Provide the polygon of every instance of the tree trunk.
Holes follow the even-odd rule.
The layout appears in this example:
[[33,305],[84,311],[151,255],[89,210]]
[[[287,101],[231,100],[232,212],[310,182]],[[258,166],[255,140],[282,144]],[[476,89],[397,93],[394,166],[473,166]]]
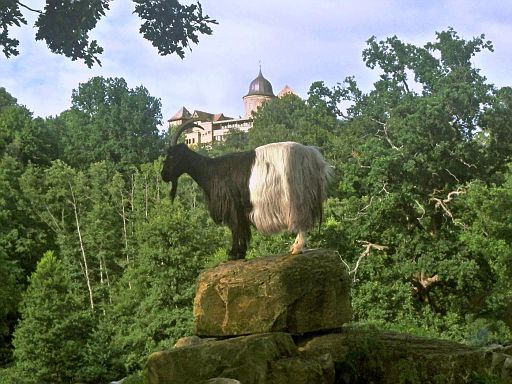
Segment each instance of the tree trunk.
[[73,190],[71,184],[69,184],[70,189],[72,198],[71,204],[73,206],[76,224],[77,232],[79,240],[80,248],[83,261],[84,273],[89,293],[89,295],[91,310],[94,311],[94,304],[92,288],[89,274],[89,270],[83,241],[80,227],[78,211],[77,204]]

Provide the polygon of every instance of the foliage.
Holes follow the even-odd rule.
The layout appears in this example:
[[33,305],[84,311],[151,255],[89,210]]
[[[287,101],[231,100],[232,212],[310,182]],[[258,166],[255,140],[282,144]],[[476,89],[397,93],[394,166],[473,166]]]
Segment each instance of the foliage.
[[11,335],[14,327],[14,323],[17,316],[17,309],[21,292],[21,288],[17,283],[21,273],[18,266],[11,260],[6,258],[5,252],[0,251],[0,358],[1,366],[6,365],[11,359]]
[[296,141],[308,145],[316,145],[327,151],[330,140],[330,136],[337,126],[337,122],[334,115],[325,110],[312,106],[294,94],[287,94],[280,98],[277,98],[265,103],[263,107],[258,109],[255,116],[253,127],[248,134],[248,146],[252,148],[273,142],[286,141]]
[[[20,8],[39,14],[34,26],[37,30],[36,35],[36,40],[44,40],[51,52],[64,55],[74,60],[82,59],[87,66],[91,67],[95,64],[101,65],[99,57],[103,50],[96,40],[90,40],[89,32],[95,28],[98,21],[104,16],[109,8],[109,0],[94,0],[84,1],[64,0],[60,1],[52,0],[47,0],[43,11],[33,9],[16,0],[6,0],[0,6],[0,44],[3,48],[4,55],[8,58],[19,54],[18,47],[19,41],[9,35],[9,29],[14,26],[18,27],[27,23]],[[159,54],[164,55],[176,53],[179,57],[184,58],[184,48],[189,47],[191,43],[198,44],[198,34],[212,34],[211,24],[218,24],[215,20],[203,14],[201,3],[184,5],[176,0],[160,0],[156,1],[142,0],[133,0],[135,4],[135,12],[143,21],[139,32],[158,49]]]
[[54,132],[46,125],[42,119],[33,119],[31,113],[24,107],[17,104],[17,100],[10,95],[4,88],[0,88],[0,155],[8,154],[14,157],[23,164],[30,162],[40,164],[48,164],[50,160],[54,159],[57,151],[57,138]]
[[31,277],[29,287],[24,295],[21,309],[22,319],[15,332],[14,337],[15,354],[17,371],[22,382],[31,383],[51,382],[56,383],[67,383],[81,376],[80,369],[84,366],[86,352],[83,347],[84,343],[92,329],[92,319],[91,312],[83,307],[83,295],[79,294],[83,287],[74,283],[66,269],[65,264],[51,252],[47,252],[38,264],[37,269]]
[[79,85],[78,89],[72,92],[72,108],[62,113],[54,124],[61,125],[59,129],[62,133],[62,159],[72,166],[79,168],[86,168],[89,164],[103,160],[111,161],[121,168],[154,161],[163,152],[164,144],[158,129],[161,122],[161,101],[151,96],[145,87],[140,86],[133,89],[129,89],[125,80],[121,78],[112,78],[94,77],[87,82]]
[[18,316],[18,306],[21,296],[26,284],[26,277],[34,270],[35,264],[44,252],[53,242],[52,236],[47,234],[36,218],[31,213],[28,200],[21,192],[20,179],[28,163],[44,165],[48,164],[54,155],[57,146],[54,137],[41,119],[32,119],[31,113],[24,107],[17,104],[16,99],[0,87],[0,265],[0,308],[0,365],[7,364],[11,359],[11,344],[12,332]]
[[208,16],[203,14],[202,7],[200,3],[184,5],[175,0],[162,0],[149,2],[145,0],[134,0],[135,6],[135,11],[143,21],[140,31],[147,40],[151,41],[153,45],[158,49],[159,54],[164,55],[175,53],[182,59],[185,55],[184,48],[189,47],[190,43],[198,44],[198,34],[203,34],[210,35],[212,31],[209,24],[217,24],[217,22]]
[[1,30],[0,35],[0,44],[3,48],[2,50],[7,59],[11,56],[16,56],[19,52],[17,49],[19,42],[17,39],[9,37],[9,33],[8,28],[14,25],[19,26],[22,24],[27,24],[19,8],[18,0],[5,0],[0,8],[0,26]]
[[43,11],[40,13],[35,25],[37,29],[36,40],[44,40],[52,53],[63,54],[73,60],[82,59],[88,67],[92,67],[94,63],[101,64],[97,56],[103,52],[103,48],[99,46],[96,40],[89,41],[88,33],[95,27],[99,19],[105,15],[105,11],[109,9],[109,1],[105,0],[81,1],[66,0],[62,1],[47,1]]
[[[393,37],[380,41],[371,37],[363,54],[366,65],[381,76],[368,92],[361,91],[353,77],[329,89],[322,81],[312,83],[307,101],[290,94],[267,102],[256,113],[253,128],[246,134],[236,131],[226,142],[198,150],[210,155],[251,148],[274,141],[291,140],[318,146],[335,171],[321,226],[310,234],[308,246],[338,249],[353,281],[351,296],[356,321],[382,328],[482,345],[512,339],[512,325],[512,205],[512,88],[496,88],[471,64],[474,55],[493,48],[483,35],[466,41],[451,29],[438,33],[434,42],[417,47]],[[166,141],[157,128],[161,120],[160,101],[151,97],[144,87],[129,89],[124,79],[97,78],[77,87],[69,110],[50,120],[33,119],[31,113],[4,90],[0,90],[0,344],[2,375],[13,380],[65,382],[107,382],[140,370],[148,353],[171,346],[176,339],[191,332],[191,307],[196,276],[202,268],[225,260],[229,233],[209,220],[200,188],[188,177],[181,178],[178,199],[171,205],[166,185],[160,180],[161,153]],[[254,233],[248,257],[285,252],[294,236],[287,234],[267,236]],[[11,352],[12,331],[21,312],[21,318],[14,335],[14,361]],[[70,348],[81,351],[71,355]]]
[[110,315],[117,326],[113,338],[113,346],[123,351],[124,360],[128,371],[142,368],[149,353],[171,347],[178,338],[192,334],[192,303],[195,292],[195,279],[211,255],[220,247],[225,247],[225,239],[220,229],[211,225],[205,230],[205,222],[208,222],[204,208],[188,210],[178,200],[172,206],[169,199],[165,199],[155,206],[150,219],[137,228],[137,235],[140,245],[136,256],[129,268],[125,272],[115,294],[117,298]]
[[[503,327],[512,293],[508,282],[512,276],[505,264],[511,261],[510,239],[502,236],[506,229],[495,232],[481,230],[485,222],[509,223],[499,212],[507,212],[508,197],[503,194],[506,187],[489,183],[501,183],[510,177],[505,165],[510,159],[509,137],[504,132],[511,132],[507,87],[498,91],[472,66],[471,59],[475,54],[492,46],[483,35],[466,42],[451,29],[437,34],[437,41],[418,48],[393,37],[379,42],[373,36],[362,54],[367,66],[382,72],[370,93],[361,92],[353,77],[329,90],[321,81],[312,85],[309,100],[344,118],[340,133],[343,139],[335,142],[337,156],[334,165],[341,176],[337,181],[336,192],[327,205],[324,245],[339,249],[352,269],[354,280],[353,303],[357,320],[374,322],[384,327],[415,332],[461,340],[465,340],[482,318],[489,319],[491,328],[499,329],[500,338],[511,338],[510,328]],[[502,138],[497,150],[496,135]],[[351,103],[343,112],[342,103]]]

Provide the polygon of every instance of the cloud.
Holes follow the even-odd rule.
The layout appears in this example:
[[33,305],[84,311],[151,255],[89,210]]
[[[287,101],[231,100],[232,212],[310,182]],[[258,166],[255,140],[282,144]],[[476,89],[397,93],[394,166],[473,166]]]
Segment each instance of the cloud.
[[202,1],[204,11],[220,22],[213,27],[213,35],[200,37],[199,45],[194,45],[183,60],[174,55],[162,57],[138,32],[140,21],[133,13],[133,3],[128,0],[116,0],[91,35],[106,50],[101,57],[103,66],[89,69],[83,64],[50,53],[43,43],[34,41],[34,31],[30,28],[20,29],[22,55],[16,58],[3,61],[0,70],[1,85],[37,115],[44,116],[57,114],[70,107],[71,91],[93,76],[124,77],[131,88],[144,84],[152,96],[162,99],[164,121],[183,106],[217,113],[222,112],[235,117],[243,113],[242,97],[247,93],[249,83],[257,76],[261,60],[263,73],[271,82],[276,93],[287,84],[304,97],[313,81],[322,80],[330,87],[353,74],[361,87],[368,89],[378,74],[365,67],[361,55],[367,39],[373,35],[380,39],[395,35],[405,42],[422,45],[435,39],[435,32],[453,26],[462,37],[469,39],[482,33],[494,42],[495,53],[480,53],[474,62],[491,81],[501,86],[511,84],[512,73],[509,69],[512,55],[511,26],[512,5],[505,2],[488,2],[484,4],[475,0],[417,2],[408,0],[374,0],[354,2],[334,0],[320,0],[313,2],[306,0],[261,0],[257,2],[234,3],[226,0]]

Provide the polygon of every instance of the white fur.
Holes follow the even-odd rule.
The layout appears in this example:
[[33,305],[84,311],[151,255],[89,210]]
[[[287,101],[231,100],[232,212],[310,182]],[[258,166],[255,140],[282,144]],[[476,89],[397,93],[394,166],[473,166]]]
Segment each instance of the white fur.
[[259,232],[266,234],[276,233],[284,230],[299,234],[301,242],[298,246],[302,249],[304,232],[312,228],[316,221],[320,219],[322,202],[325,200],[327,183],[330,173],[330,168],[321,155],[317,148],[292,142],[284,142],[265,145],[257,148],[255,162],[252,168],[249,182],[250,198],[253,208],[250,219]]

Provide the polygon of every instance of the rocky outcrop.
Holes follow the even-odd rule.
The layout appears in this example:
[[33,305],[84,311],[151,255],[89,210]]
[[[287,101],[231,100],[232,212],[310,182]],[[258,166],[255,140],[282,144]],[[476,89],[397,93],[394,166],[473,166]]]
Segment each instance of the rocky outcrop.
[[285,333],[260,334],[215,341],[211,340],[152,354],[148,362],[148,384],[234,383],[255,384],[325,384],[376,383],[388,384],[403,383],[484,383],[488,382],[512,384],[512,359],[510,347],[475,348],[448,341],[438,340],[395,333],[364,330],[353,328],[344,328],[337,333],[295,338]]
[[148,380],[150,384],[163,384],[169,383],[176,384],[201,383],[214,378],[233,379],[245,384],[268,383],[277,384],[298,383],[331,383],[334,378],[334,364],[330,358],[326,361],[325,357],[311,355],[306,358],[300,353],[292,338],[289,334],[279,333],[261,334],[215,341],[207,341],[152,354],[148,362]]
[[180,339],[172,349],[151,354],[147,364],[148,384],[237,384],[271,384],[426,383],[497,383],[512,384],[512,347],[475,348],[451,342],[373,330],[354,328],[346,324],[352,315],[349,297],[349,279],[337,252],[319,250],[296,256],[284,255],[251,260],[227,262],[200,273],[194,306],[197,335]]
[[339,333],[308,337],[297,342],[300,353],[308,352],[313,355],[330,354],[336,366],[337,383],[359,383],[368,382],[389,384],[394,383],[453,383],[496,382],[512,384],[512,361],[511,350],[500,346],[488,348],[476,348],[449,341],[420,337],[404,334],[352,328],[347,328]]
[[352,315],[349,293],[349,276],[337,253],[325,250],[315,250],[299,255],[279,255],[249,260],[230,261],[200,273],[194,305],[194,311],[196,334],[200,336],[234,336],[270,332],[284,332],[299,334],[339,328],[351,319]]

